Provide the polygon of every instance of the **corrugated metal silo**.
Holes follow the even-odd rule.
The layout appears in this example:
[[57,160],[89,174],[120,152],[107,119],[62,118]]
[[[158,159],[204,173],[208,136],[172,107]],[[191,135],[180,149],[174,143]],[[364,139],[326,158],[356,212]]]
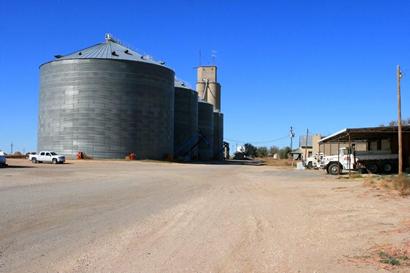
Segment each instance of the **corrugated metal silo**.
[[214,138],[214,132],[213,105],[209,103],[202,101],[198,101],[198,123],[199,131],[202,137],[202,140],[199,145],[199,152],[198,150],[200,160],[211,160],[213,157],[213,152],[214,148],[213,144]]
[[214,159],[218,160],[222,160],[224,159],[223,148],[223,113],[218,112],[214,112],[213,114],[214,124],[214,147],[213,149]]
[[191,159],[197,157],[197,149],[196,145],[198,140],[198,97],[197,92],[188,87],[182,80],[175,79],[175,92],[174,115],[174,153],[176,158],[182,157]]
[[166,156],[173,156],[174,100],[174,73],[171,69],[120,44],[108,36],[105,42],[65,56],[56,56],[56,60],[40,65],[40,93],[38,143],[38,150],[53,150],[71,157],[80,151],[95,158],[122,158],[131,152],[135,152],[138,158],[162,159]]

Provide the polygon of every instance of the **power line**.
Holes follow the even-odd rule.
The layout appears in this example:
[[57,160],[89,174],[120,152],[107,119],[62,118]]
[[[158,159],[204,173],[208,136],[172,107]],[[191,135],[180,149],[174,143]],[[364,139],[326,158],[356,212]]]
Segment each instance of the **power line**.
[[257,141],[251,141],[237,140],[226,138],[225,139],[225,140],[238,143],[246,143],[248,142],[252,144],[256,144],[271,143],[276,142],[281,140],[286,139],[290,136],[287,135],[279,138],[269,140]]

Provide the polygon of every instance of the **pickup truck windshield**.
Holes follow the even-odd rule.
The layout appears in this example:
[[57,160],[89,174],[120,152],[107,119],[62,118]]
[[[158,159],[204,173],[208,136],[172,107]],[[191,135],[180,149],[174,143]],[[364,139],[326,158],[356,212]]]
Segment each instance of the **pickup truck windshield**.
[[51,152],[51,155],[58,155],[54,152]]

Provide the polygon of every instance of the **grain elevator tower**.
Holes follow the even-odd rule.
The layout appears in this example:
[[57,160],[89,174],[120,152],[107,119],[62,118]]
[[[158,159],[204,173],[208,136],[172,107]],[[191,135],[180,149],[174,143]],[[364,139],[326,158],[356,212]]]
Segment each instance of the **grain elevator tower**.
[[217,66],[199,66],[197,70],[197,81],[196,88],[200,99],[213,105],[215,112],[221,112],[221,86],[217,80]]
[[[200,100],[198,109],[199,131],[205,136],[207,144],[203,142],[199,147],[199,158],[206,159],[211,157],[208,155],[213,155],[212,158],[218,160],[222,160],[224,157],[223,127],[223,114],[221,110],[221,86],[217,80],[217,67],[213,65],[211,66],[199,66],[197,69],[197,82],[196,87],[199,99]],[[208,112],[206,105],[209,105],[211,109]],[[212,134],[207,134],[212,131]],[[207,128],[211,126],[213,128]]]

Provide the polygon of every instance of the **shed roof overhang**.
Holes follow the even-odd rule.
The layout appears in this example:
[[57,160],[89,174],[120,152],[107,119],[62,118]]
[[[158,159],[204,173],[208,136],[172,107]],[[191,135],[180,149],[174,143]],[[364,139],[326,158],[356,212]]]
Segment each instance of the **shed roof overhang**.
[[[326,137],[320,140],[318,144],[341,142],[356,141],[361,140],[365,140],[379,138],[389,137],[398,134],[398,126],[387,126],[385,127],[379,127],[357,128],[347,128]],[[402,126],[402,132],[408,134],[410,133],[410,126]]]

